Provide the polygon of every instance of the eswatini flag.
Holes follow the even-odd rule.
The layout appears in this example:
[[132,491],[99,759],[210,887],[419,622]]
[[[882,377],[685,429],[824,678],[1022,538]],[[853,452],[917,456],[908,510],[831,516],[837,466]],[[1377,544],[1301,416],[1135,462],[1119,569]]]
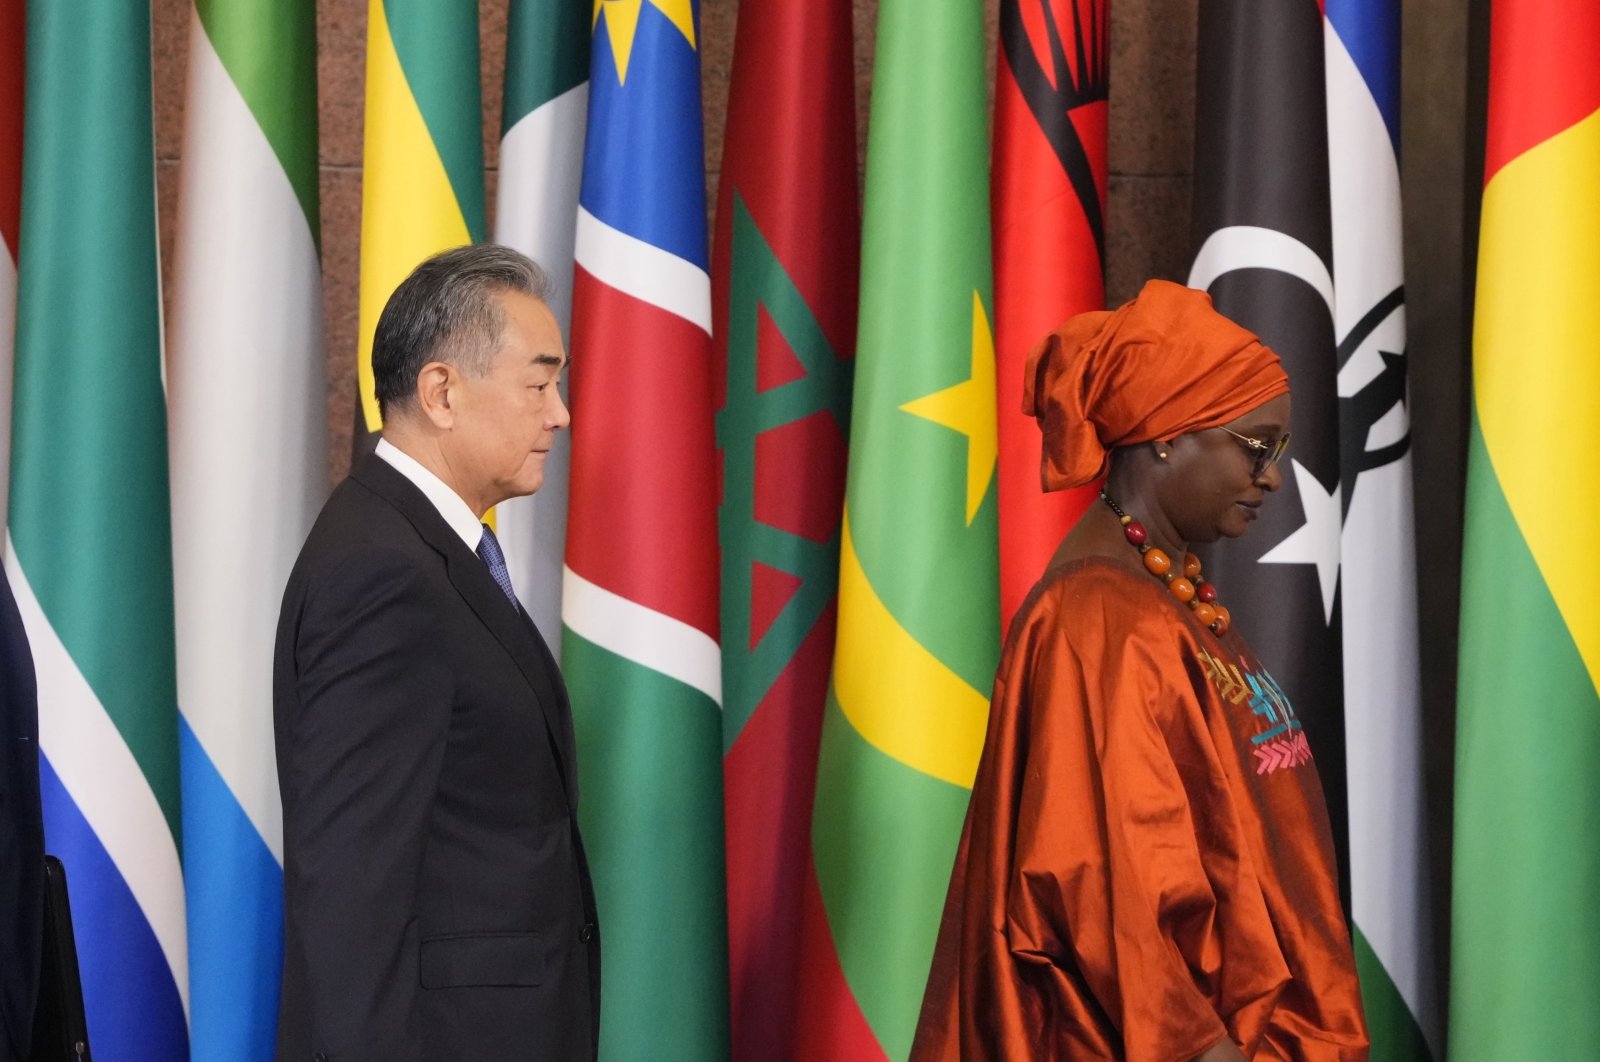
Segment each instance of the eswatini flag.
[[722,398],[716,426],[723,470],[721,510],[724,722],[732,1052],[738,1062],[801,1057],[796,1040],[801,1025],[833,1023],[827,1000],[836,997],[840,978],[813,871],[810,830],[817,753],[832,657],[851,365],[855,341],[858,246],[851,0],[746,0],[740,6],[714,245],[713,288]]
[[1488,126],[1473,347],[1474,414],[1469,444],[1458,699],[1450,1033],[1450,1055],[1458,1061],[1600,1057],[1600,1014],[1593,989],[1600,979],[1600,729],[1600,607],[1576,545],[1600,535],[1600,481],[1584,444],[1600,418],[1600,7],[1588,0],[1557,0],[1536,4],[1496,1],[1491,8]]
[[1041,436],[1036,421],[1022,413],[1023,374],[1029,350],[1048,332],[1074,314],[1103,307],[1104,213],[1106,182],[1110,0],[1001,0],[992,164],[992,210],[994,263],[1001,623],[1002,632],[1067,530],[1094,496],[1095,486],[1046,495],[1040,484]]
[[141,0],[107,0],[90,5],[35,3],[28,9],[26,109],[9,506],[5,566],[32,648],[38,683],[41,784],[47,848],[66,865],[91,1046],[96,1057],[137,1062],[172,1062],[189,1058],[187,1019],[188,968],[180,842],[179,752],[165,406],[162,388],[159,277],[156,224],[149,5]]
[[717,489],[697,6],[692,0],[650,0],[596,5],[585,157],[577,227],[572,347],[572,451],[561,651],[581,753],[581,820],[597,893],[606,964],[600,1047],[602,1059],[719,1059],[728,1053],[720,654],[718,646]]

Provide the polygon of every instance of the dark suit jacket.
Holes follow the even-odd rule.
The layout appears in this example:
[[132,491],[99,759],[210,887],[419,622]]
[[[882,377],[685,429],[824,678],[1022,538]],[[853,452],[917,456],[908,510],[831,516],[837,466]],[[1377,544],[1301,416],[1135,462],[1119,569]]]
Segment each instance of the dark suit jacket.
[[286,940],[278,1059],[449,1062],[468,1059],[575,1060],[595,1058],[598,1032],[599,940],[592,888],[576,820],[577,774],[569,706],[559,671],[535,628],[420,491],[382,458],[366,457],[334,492],[315,524],[290,577],[280,615],[274,669],[276,751],[284,814]]
[[0,1053],[5,1060],[28,1058],[40,972],[43,917],[43,833],[39,785],[37,694],[32,657],[20,617],[4,571],[0,567]]

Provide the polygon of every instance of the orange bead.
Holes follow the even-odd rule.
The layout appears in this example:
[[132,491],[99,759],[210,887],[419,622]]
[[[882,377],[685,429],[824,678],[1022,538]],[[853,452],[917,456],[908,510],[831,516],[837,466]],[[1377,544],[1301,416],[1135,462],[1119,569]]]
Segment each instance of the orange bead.
[[1184,576],[1193,582],[1201,574],[1202,567],[1200,559],[1195,555],[1191,553],[1186,553],[1183,571]]
[[1164,576],[1171,568],[1171,562],[1167,554],[1158,548],[1151,547],[1143,555],[1144,564],[1148,571],[1157,576]]
[[1217,617],[1216,609],[1209,604],[1201,603],[1194,608],[1194,613],[1203,626],[1210,626]]
[[1178,577],[1168,581],[1168,590],[1181,602],[1188,602],[1195,596],[1195,589],[1193,585],[1187,578]]
[[1217,616],[1213,628],[1219,636],[1226,634],[1231,624],[1231,617],[1228,609],[1219,604],[1215,606]]

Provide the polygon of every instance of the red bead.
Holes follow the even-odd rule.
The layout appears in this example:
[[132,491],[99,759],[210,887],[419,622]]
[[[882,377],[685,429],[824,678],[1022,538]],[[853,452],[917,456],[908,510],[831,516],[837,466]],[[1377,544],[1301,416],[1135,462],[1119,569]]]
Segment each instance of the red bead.
[[1209,604],[1215,602],[1217,598],[1217,592],[1213,584],[1209,582],[1199,582],[1196,588],[1198,599],[1202,602]]
[[1210,628],[1219,636],[1226,634],[1231,624],[1231,617],[1228,610],[1224,606],[1215,605],[1217,616]]
[[1159,577],[1165,575],[1171,568],[1171,562],[1166,553],[1158,548],[1151,548],[1143,554],[1144,565],[1151,573]]
[[1129,542],[1136,546],[1144,544],[1147,538],[1147,533],[1144,527],[1136,521],[1131,521],[1124,526],[1125,536]]
[[1169,592],[1181,602],[1189,602],[1195,595],[1195,588],[1189,579],[1180,576],[1169,580],[1168,585]]
[[1202,567],[1201,563],[1198,557],[1191,553],[1186,553],[1185,558],[1183,572],[1184,576],[1194,582],[1201,573]]

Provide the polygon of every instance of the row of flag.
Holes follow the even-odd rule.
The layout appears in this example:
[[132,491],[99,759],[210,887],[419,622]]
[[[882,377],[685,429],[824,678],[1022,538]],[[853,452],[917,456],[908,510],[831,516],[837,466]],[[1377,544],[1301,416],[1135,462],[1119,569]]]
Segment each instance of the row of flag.
[[[1022,362],[1039,334],[1104,300],[1110,0],[1001,0],[993,135],[988,128],[979,0],[879,0],[864,206],[859,215],[851,0],[742,0],[714,234],[707,242],[698,0],[512,0],[494,238],[532,254],[556,279],[555,311],[573,351],[571,467],[553,459],[542,491],[496,512],[515,586],[564,663],[582,748],[583,819],[607,934],[604,1058],[901,1059],[908,1053],[948,873],[977,759],[1000,632],[1091,493],[1039,494],[1036,430],[1019,412]],[[313,1],[194,0],[172,304],[163,350],[155,217],[148,6],[127,0],[76,8],[0,0],[0,430],[6,565],[37,656],[48,846],[68,864],[94,1050],[108,1059],[271,1058],[281,951],[281,848],[267,666],[281,583],[326,489]],[[1189,280],[1282,353],[1295,383],[1295,446],[1282,494],[1251,539],[1210,563],[1311,733],[1339,839],[1375,1059],[1443,1058],[1424,809],[1399,198],[1399,18],[1396,0],[1214,0],[1200,12],[1194,257]],[[1600,22],[1583,0],[1529,7],[1495,0],[1464,571],[1450,1034],[1458,1058],[1583,1057],[1600,1052],[1600,1020],[1583,996],[1597,962],[1594,764],[1600,763],[1600,618],[1554,553],[1600,513],[1593,484],[1564,457],[1593,422],[1594,291],[1600,287]],[[356,435],[377,431],[369,352],[378,311],[409,268],[434,251],[486,237],[476,0],[369,0]]]

